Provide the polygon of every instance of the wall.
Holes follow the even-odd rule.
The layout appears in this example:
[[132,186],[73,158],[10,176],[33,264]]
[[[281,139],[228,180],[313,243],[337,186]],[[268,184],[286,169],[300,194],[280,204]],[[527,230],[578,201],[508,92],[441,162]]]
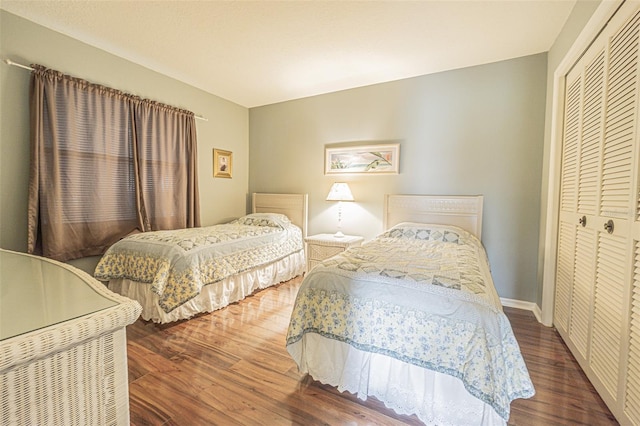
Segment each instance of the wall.
[[[336,231],[337,205],[324,200],[333,181],[344,180],[350,184],[356,203],[344,203],[342,228],[345,233],[358,234],[370,239],[382,231],[382,202],[384,193],[425,194],[481,194],[485,196],[483,241],[487,249],[497,289],[501,297],[534,302],[537,297],[537,265],[547,63],[546,53],[506,61],[354,89],[251,109],[249,113],[250,192],[309,192],[309,234]],[[366,143],[397,142],[401,144],[400,174],[391,176],[324,176],[324,145],[355,141]]]
[[[28,21],[0,9],[0,57],[24,64],[37,63],[97,83],[185,109],[208,118],[208,122],[197,120],[201,221],[203,225],[219,223],[245,213],[248,182],[248,109],[190,86]],[[28,98],[29,72],[0,62],[0,248],[26,252],[28,167],[29,163],[29,127]],[[212,151],[213,147],[233,151],[233,179],[213,178]],[[70,262],[92,273],[97,258]]]
[[[36,62],[82,78],[190,110],[209,118],[209,122],[197,121],[202,224],[220,223],[244,213],[247,191],[306,192],[310,194],[310,233],[335,232],[337,207],[324,199],[333,181],[348,180],[358,201],[344,205],[343,230],[370,238],[382,230],[381,217],[382,193],[485,194],[484,242],[487,247],[499,293],[503,297],[532,301],[540,305],[542,260],[545,221],[552,80],[553,71],[601,1],[579,1],[549,54],[546,68],[548,87],[542,82],[541,69],[545,67],[546,54],[399,81],[252,109],[250,110],[227,101],[0,10],[0,57],[27,64]],[[28,72],[0,63],[0,248],[26,251],[26,216],[28,169]],[[327,177],[323,173],[324,144],[351,142],[401,142],[401,175],[394,176]],[[233,151],[233,179],[212,179],[212,151],[214,147]],[[77,263],[90,272],[95,260]]]

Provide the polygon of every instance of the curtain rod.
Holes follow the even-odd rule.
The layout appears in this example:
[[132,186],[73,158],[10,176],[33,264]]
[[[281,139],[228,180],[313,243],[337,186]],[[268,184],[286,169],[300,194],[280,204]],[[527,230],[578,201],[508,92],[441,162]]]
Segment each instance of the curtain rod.
[[[8,65],[12,66],[16,66],[16,67],[32,71],[34,70],[32,67],[20,64],[13,61],[9,59],[4,59],[4,62]],[[199,119],[197,120],[207,121],[208,123],[208,119],[205,117],[197,115],[194,114],[194,118]]]

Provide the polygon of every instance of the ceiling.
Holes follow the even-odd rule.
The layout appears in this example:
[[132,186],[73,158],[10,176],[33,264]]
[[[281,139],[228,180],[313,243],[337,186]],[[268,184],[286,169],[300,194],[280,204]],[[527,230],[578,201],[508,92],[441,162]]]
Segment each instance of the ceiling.
[[577,0],[424,1],[268,1],[52,1],[0,0],[2,9],[121,57],[246,107],[253,107],[325,93],[545,52],[550,49]]

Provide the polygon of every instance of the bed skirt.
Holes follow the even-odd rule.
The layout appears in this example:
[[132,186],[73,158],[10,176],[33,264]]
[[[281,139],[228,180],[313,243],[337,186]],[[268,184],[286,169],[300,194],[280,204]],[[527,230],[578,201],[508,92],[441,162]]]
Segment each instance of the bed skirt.
[[141,319],[158,323],[167,323],[190,318],[200,313],[215,311],[243,299],[256,291],[291,279],[304,273],[306,266],[304,251],[301,250],[269,265],[252,269],[232,276],[219,282],[204,286],[200,294],[177,308],[167,313],[159,307],[157,294],[153,293],[150,285],[126,279],[116,279],[108,282],[108,288],[112,291],[139,302],[142,306]]
[[368,395],[375,397],[397,413],[404,415],[415,415],[427,425],[445,426],[474,425],[490,426],[506,425],[505,420],[498,415],[492,407],[468,393],[461,380],[454,377],[405,363],[388,356],[363,351],[355,348],[346,343],[324,337],[314,333],[306,333],[302,339],[286,348],[297,364],[301,373],[308,374],[315,380],[336,387],[340,392],[347,391],[366,401]]

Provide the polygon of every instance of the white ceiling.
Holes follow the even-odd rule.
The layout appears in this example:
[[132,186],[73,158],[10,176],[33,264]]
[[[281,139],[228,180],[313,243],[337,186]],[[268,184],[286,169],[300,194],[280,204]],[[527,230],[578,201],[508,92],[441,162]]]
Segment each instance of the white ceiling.
[[2,9],[246,107],[253,107],[335,91],[545,52],[550,49],[577,0],[427,1],[144,1],[50,1],[0,0]]

